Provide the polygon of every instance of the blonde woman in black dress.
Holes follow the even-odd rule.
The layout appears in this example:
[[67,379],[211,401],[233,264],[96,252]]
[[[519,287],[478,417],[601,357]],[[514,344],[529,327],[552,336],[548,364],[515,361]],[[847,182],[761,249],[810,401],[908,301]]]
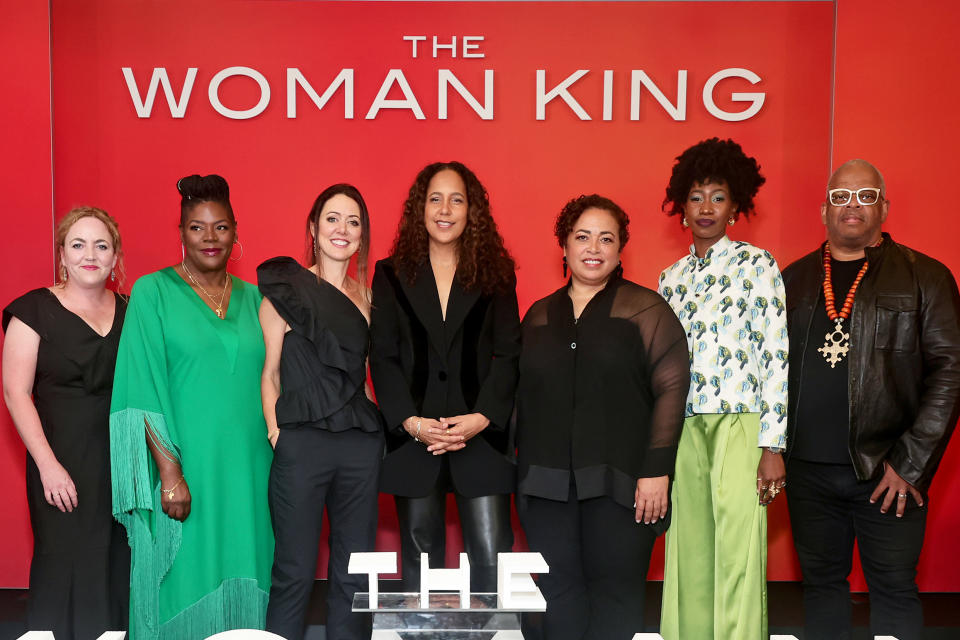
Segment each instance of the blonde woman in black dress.
[[112,518],[108,421],[115,360],[127,302],[106,285],[122,282],[122,249],[117,223],[104,210],[84,206],[67,213],[56,229],[58,283],[54,287],[34,289],[10,303],[3,311],[3,392],[8,409],[27,450],[27,494],[34,539],[27,618],[29,629],[53,630],[58,640],[97,638],[106,630],[126,629],[130,558],[124,529]]

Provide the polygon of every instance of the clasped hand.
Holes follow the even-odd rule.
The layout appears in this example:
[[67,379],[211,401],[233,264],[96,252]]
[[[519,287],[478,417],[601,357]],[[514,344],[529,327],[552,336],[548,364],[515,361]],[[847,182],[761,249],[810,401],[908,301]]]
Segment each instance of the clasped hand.
[[[416,437],[427,445],[427,450],[436,456],[447,452],[456,451],[464,448],[469,440],[488,426],[491,422],[481,413],[471,413],[462,415],[436,419],[417,417],[411,417],[404,421],[404,427],[412,437]],[[420,421],[419,436],[417,432],[417,421]]]

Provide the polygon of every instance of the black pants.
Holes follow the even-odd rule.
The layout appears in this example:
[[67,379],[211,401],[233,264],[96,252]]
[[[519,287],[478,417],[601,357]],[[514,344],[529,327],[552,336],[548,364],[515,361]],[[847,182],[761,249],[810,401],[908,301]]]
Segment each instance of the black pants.
[[870,593],[870,622],[872,635],[891,635],[901,640],[920,640],[923,620],[916,582],[916,568],[923,542],[927,509],[917,506],[910,495],[903,518],[896,518],[896,498],[886,514],[880,513],[880,501],[871,505],[869,498],[877,484],[878,480],[858,481],[851,465],[820,464],[791,459],[787,468],[789,509],[794,539],[803,574],[805,618],[805,636],[807,640],[832,639],[849,639],[851,635],[851,609],[848,576],[851,571],[854,539],[858,544],[862,567]]
[[644,631],[643,620],[646,576],[656,536],[652,528],[635,522],[634,513],[606,497],[577,500],[572,486],[567,502],[557,501],[518,494],[518,511],[531,550],[542,554],[551,571],[538,577],[538,585],[548,603],[543,619],[543,637],[547,640],[630,640],[636,633]]
[[277,443],[269,481],[269,500],[276,543],[270,596],[266,617],[266,629],[289,640],[298,640],[304,636],[306,611],[315,577],[323,511],[326,506],[330,529],[329,537],[330,559],[328,569],[329,586],[326,637],[331,640],[370,638],[369,621],[359,614],[351,614],[353,593],[367,590],[367,576],[346,573],[351,552],[368,552],[374,549],[377,519],[379,465],[383,449],[382,434],[362,432],[356,429],[335,433],[312,428],[282,430]]
[[[512,551],[513,535],[510,519],[510,494],[504,494],[467,498],[454,492],[460,519],[464,545],[470,564],[471,592],[497,592],[497,553]],[[429,553],[429,568],[441,568],[445,566],[445,516],[449,479],[442,473],[436,487],[428,496],[415,498],[395,496],[401,539],[402,571],[402,587],[403,591],[420,592],[420,553]]]

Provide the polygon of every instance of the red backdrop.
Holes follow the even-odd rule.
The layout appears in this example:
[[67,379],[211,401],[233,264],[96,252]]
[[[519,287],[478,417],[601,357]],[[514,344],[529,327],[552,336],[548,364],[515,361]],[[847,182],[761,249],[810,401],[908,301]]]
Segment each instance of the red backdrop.
[[[597,191],[616,199],[632,216],[632,240],[623,253],[626,274],[651,287],[660,270],[684,252],[688,237],[658,210],[674,155],[705,136],[733,137],[760,160],[768,180],[758,199],[759,216],[733,234],[773,251],[783,267],[824,237],[817,210],[832,162],[863,155],[884,169],[893,206],[888,227],[897,238],[959,267],[943,234],[935,234],[906,211],[933,206],[934,185],[953,176],[952,166],[913,159],[933,145],[958,138],[947,116],[948,95],[927,104],[922,88],[960,64],[937,36],[959,26],[946,1],[926,3],[920,16],[893,2],[785,2],[489,3],[141,2],[98,0],[83,3],[30,0],[9,4],[3,42],[18,55],[4,57],[4,87],[12,82],[0,119],[14,131],[2,164],[10,205],[3,215],[18,226],[3,241],[21,269],[2,284],[3,301],[52,280],[51,216],[90,202],[111,211],[121,223],[130,280],[176,260],[177,178],[192,172],[223,174],[230,182],[245,253],[234,272],[250,280],[259,261],[275,254],[302,254],[304,218],[315,195],[331,182],[352,181],[366,196],[373,218],[372,258],[383,257],[389,247],[406,191],[416,171],[431,160],[461,159],[474,169],[489,189],[496,219],[517,262],[521,308],[560,285],[559,252],[551,236],[553,217],[568,197]],[[8,524],[0,534],[8,552],[0,563],[0,586],[25,586],[31,542],[23,495],[23,450],[7,417],[3,415],[1,485],[9,488],[0,513]],[[958,590],[957,563],[947,540],[960,500],[949,495],[957,446],[951,446],[931,496],[930,522],[919,580],[926,590]],[[783,502],[771,510],[770,579],[799,578]],[[334,78],[352,76],[353,93],[341,86],[319,110],[301,85],[288,97],[290,68],[322,95]],[[243,66],[270,88],[267,104],[256,116],[238,120],[222,113],[253,109],[265,95],[251,77],[229,77],[215,89],[218,71]],[[398,548],[393,502],[383,499],[378,547]],[[167,70],[172,106],[160,85],[148,117],[137,117],[156,67]],[[445,119],[438,98],[444,69],[477,99],[474,108],[451,88]],[[765,95],[759,112],[738,122],[717,117],[717,109],[742,113],[751,103],[735,100],[737,91]],[[589,71],[537,113],[538,69],[547,93],[579,70]],[[641,69],[663,95],[664,107],[645,85],[632,114],[631,72]],[[718,71],[734,68],[760,77],[756,85],[740,76],[720,80],[706,101],[703,87]],[[678,114],[678,85],[686,87],[686,113]],[[660,577],[663,563],[658,551],[650,577]],[[432,51],[432,37],[458,48]],[[484,101],[485,74],[492,74],[490,102]],[[423,36],[415,57],[408,36]],[[464,36],[475,48],[464,58]]]

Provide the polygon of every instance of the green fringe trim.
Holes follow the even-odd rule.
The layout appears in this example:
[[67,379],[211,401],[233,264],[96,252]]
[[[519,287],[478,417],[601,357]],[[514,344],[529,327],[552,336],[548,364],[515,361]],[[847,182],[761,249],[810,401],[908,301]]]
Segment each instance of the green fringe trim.
[[220,632],[236,629],[264,629],[266,609],[269,594],[260,588],[256,579],[250,578],[232,578],[223,581],[217,589],[209,593],[192,605],[161,625],[159,636],[159,640],[202,640]]
[[158,413],[130,408],[111,413],[110,418],[111,473],[112,483],[113,513],[119,519],[122,514],[138,510],[153,510],[160,501],[154,502],[159,480],[152,457],[146,443],[147,433],[145,421],[150,425],[151,437],[159,446],[179,458],[179,451],[172,443],[164,416]]
[[[132,558],[130,578],[130,638],[141,640],[154,640],[160,637],[159,598],[161,583],[168,573],[179,550],[181,542],[182,524],[163,513],[160,508],[143,514],[136,512],[124,513],[117,516],[118,521],[127,529]],[[159,506],[160,495],[158,486],[156,493],[156,499]]]
[[176,448],[172,445],[163,415],[136,409],[127,409],[110,414],[111,472],[114,517],[126,528],[131,551],[130,602],[130,637],[140,640],[156,640],[160,634],[159,603],[160,584],[169,571],[180,548],[182,524],[164,514],[160,505],[160,486],[154,463],[146,443],[147,431],[144,420],[149,424],[152,439],[169,452],[177,454]]

